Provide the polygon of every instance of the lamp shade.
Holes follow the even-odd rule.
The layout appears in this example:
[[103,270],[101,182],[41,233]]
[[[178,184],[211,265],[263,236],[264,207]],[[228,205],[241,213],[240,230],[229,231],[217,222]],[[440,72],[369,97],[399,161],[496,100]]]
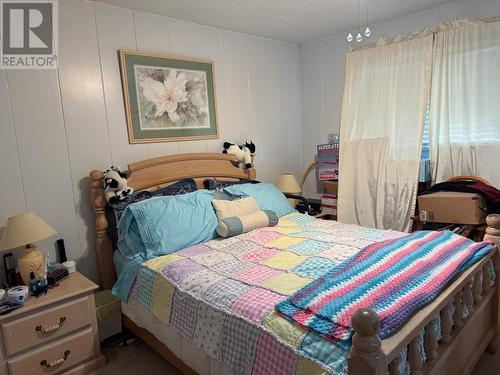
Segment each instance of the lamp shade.
[[5,226],[2,237],[0,241],[0,250],[5,250],[23,246],[45,239],[56,234],[56,230],[33,212],[28,212],[14,216],[9,217]]
[[277,181],[276,186],[284,193],[297,194],[301,192],[300,186],[299,186],[297,181],[294,175],[289,173],[281,173]]

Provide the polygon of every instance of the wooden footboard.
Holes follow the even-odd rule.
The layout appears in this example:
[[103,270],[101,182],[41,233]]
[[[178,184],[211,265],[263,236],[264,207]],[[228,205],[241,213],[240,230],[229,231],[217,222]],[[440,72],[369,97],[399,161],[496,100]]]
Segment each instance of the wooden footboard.
[[[367,309],[360,309],[353,315],[352,325],[356,333],[353,338],[353,344],[349,357],[349,375],[399,375],[401,366],[400,352],[406,348],[408,361],[412,375],[431,374],[453,375],[458,374],[468,374],[472,371],[485,349],[491,352],[495,352],[500,333],[499,310],[499,302],[500,256],[498,252],[500,245],[500,215],[490,215],[487,219],[486,239],[493,240],[496,246],[490,254],[479,262],[465,271],[450,285],[445,289],[435,301],[414,315],[402,328],[398,333],[381,341],[379,337],[380,319],[374,311]],[[496,276],[494,285],[490,286],[491,272],[489,265],[492,259]],[[420,346],[420,334],[425,329],[424,341],[425,361],[422,356]],[[436,326],[439,315],[441,338],[438,338]],[[463,316],[464,307],[470,312],[464,320]]]

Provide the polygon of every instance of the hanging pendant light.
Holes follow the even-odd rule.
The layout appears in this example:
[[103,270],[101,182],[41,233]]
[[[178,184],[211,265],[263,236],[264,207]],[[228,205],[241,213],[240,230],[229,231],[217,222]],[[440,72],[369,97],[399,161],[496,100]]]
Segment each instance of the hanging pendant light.
[[360,1],[358,0],[357,7],[358,5],[358,32],[356,38],[356,40],[358,43],[362,41],[362,36],[360,32],[361,26],[360,8]]
[[[349,25],[349,29],[351,29],[351,0],[349,0],[348,5],[348,13]],[[348,43],[352,42],[353,38],[354,40],[352,33],[349,31],[347,35],[346,39]]]
[[366,10],[366,28],[364,34],[367,38],[371,36],[371,30],[369,26],[368,8],[368,3],[366,0],[365,4]]

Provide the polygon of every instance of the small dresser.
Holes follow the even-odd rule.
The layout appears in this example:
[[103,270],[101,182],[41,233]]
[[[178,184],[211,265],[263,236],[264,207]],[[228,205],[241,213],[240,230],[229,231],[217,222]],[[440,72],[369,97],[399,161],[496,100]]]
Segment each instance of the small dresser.
[[49,290],[46,295],[37,299],[31,299],[22,307],[5,315],[0,315],[1,344],[0,349],[0,375],[25,375],[66,373],[71,374],[83,374],[103,365],[106,361],[100,350],[93,293],[98,286],[77,272],[73,272],[58,287]]

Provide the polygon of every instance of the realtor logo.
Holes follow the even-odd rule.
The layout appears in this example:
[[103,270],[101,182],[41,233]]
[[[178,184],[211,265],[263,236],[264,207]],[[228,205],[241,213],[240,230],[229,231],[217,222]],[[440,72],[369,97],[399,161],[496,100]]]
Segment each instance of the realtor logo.
[[26,1],[12,0],[1,0],[2,39],[1,48],[1,68],[8,69],[55,69],[57,65],[57,1],[37,0]]

